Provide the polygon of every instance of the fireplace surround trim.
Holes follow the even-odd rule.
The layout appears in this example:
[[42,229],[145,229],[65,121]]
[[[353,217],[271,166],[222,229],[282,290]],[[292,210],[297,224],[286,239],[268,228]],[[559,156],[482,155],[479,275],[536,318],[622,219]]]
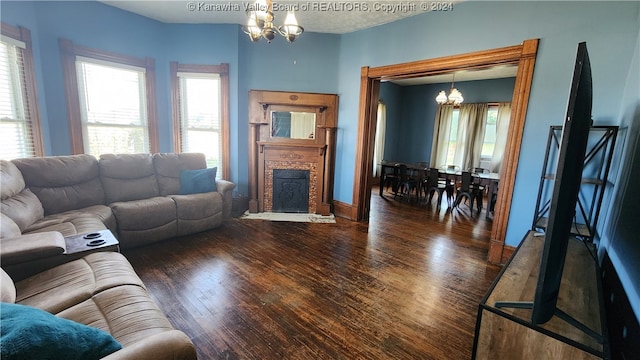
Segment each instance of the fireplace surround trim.
[[[332,198],[335,162],[335,133],[337,125],[337,95],[333,94],[301,93],[257,90],[249,90],[249,186],[250,190],[249,211],[253,213],[271,211],[273,202],[273,185],[272,172],[275,164],[279,164],[277,169],[310,169],[309,187],[309,212],[328,216],[332,211]],[[290,139],[274,138],[270,136],[270,112],[293,107],[316,113],[316,136],[312,139]]]

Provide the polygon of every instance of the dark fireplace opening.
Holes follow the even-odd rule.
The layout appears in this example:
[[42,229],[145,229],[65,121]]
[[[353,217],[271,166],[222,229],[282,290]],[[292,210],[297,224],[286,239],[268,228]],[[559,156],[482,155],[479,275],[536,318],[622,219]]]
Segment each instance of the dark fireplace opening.
[[309,201],[309,186],[310,170],[297,170],[273,169],[273,199],[272,212],[279,212],[302,213],[308,213]]

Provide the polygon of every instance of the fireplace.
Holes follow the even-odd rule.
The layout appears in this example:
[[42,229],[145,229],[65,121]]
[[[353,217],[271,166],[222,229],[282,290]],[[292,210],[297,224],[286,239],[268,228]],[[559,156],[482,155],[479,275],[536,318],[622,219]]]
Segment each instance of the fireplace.
[[249,94],[249,123],[251,127],[249,134],[249,185],[250,193],[249,212],[291,212],[327,215],[331,213],[333,186],[335,139],[335,133],[337,126],[337,96],[332,94],[298,93],[251,90]]
[[273,199],[272,212],[278,212],[308,213],[309,209],[309,170],[273,169]]

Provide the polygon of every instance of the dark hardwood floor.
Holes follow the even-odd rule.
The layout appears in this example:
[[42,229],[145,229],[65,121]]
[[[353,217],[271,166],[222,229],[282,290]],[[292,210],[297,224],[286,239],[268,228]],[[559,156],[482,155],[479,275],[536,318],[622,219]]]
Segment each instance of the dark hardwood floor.
[[215,230],[123,252],[133,265],[153,297],[175,327],[185,332],[194,342],[200,359],[470,359],[478,304],[499,271],[499,267],[486,263],[491,223],[485,221],[484,212],[470,217],[468,208],[451,210],[412,205],[377,196],[377,187],[372,193],[370,223],[358,223],[339,218],[336,224],[292,223],[231,219]]

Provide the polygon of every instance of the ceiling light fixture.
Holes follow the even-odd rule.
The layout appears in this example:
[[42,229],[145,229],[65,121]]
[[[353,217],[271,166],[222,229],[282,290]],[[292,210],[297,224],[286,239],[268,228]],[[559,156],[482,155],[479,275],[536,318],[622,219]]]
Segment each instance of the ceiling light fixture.
[[251,41],[256,42],[263,38],[269,43],[274,39],[277,33],[284,37],[289,42],[293,42],[304,32],[304,28],[298,25],[293,9],[288,11],[283,25],[279,27],[273,26],[274,17],[272,0],[256,0],[254,4],[249,5],[247,12],[248,20],[247,25],[242,28],[243,32],[248,35]]
[[454,87],[455,73],[453,75],[450,93],[447,97],[445,90],[440,91],[436,98],[436,102],[441,105],[458,105],[464,101],[462,94]]

